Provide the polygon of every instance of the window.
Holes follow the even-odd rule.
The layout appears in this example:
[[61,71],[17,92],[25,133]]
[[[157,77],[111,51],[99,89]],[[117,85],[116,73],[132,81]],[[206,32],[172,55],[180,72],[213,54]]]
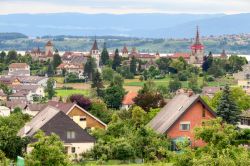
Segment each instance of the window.
[[181,122],[180,125],[180,130],[183,131],[189,131],[190,129],[190,122]]
[[75,139],[75,132],[73,131],[67,131],[67,139]]
[[202,111],[202,116],[203,118],[206,117],[206,111],[204,107]]
[[84,116],[80,116],[80,121],[86,121],[86,117]]
[[71,149],[71,153],[75,153],[76,149],[77,148],[73,147]]

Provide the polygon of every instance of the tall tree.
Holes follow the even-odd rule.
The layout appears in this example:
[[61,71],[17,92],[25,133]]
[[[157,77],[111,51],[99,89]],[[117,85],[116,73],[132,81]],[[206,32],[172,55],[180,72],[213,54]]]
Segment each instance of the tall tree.
[[109,55],[106,45],[106,43],[104,43],[104,45],[103,49],[101,53],[101,65],[107,65],[109,61]]
[[39,131],[34,137],[37,141],[30,146],[34,148],[33,149],[30,154],[28,154],[25,158],[26,164],[30,166],[50,166],[48,165],[66,166],[70,165],[69,162],[67,155],[64,153],[65,149],[63,145],[63,142],[61,142],[59,137],[55,134],[52,133],[50,136],[46,136],[42,131]]
[[123,87],[119,85],[115,85],[111,84],[105,91],[104,99],[105,103],[109,106],[108,107],[112,108],[119,109],[119,108],[121,105],[121,103],[125,94],[125,91]]
[[4,61],[6,57],[6,52],[4,51],[3,50],[0,54],[0,63],[4,63]]
[[118,67],[121,65],[121,57],[119,55],[119,51],[117,48],[115,51],[115,55],[113,61],[112,67],[115,71],[117,68]]
[[52,99],[52,97],[54,97],[56,93],[54,87],[55,82],[53,78],[49,78],[47,82],[46,92],[48,93],[48,99]]
[[6,63],[8,64],[12,61],[16,61],[18,58],[17,52],[14,50],[10,50],[12,51],[9,51],[6,59]]
[[101,74],[97,69],[94,74],[94,76],[92,82],[92,86],[91,84],[92,88],[96,88],[96,91],[98,96],[102,96],[102,89],[104,88],[103,83],[101,76]]
[[47,73],[48,77],[50,77],[54,75],[54,69],[52,64],[49,64],[48,66]]
[[55,54],[53,56],[53,62],[52,60],[53,68],[56,69],[62,62],[61,58],[58,52],[59,51],[55,52]]
[[97,67],[96,60],[94,58],[90,57],[87,59],[87,61],[84,67],[84,72],[88,77],[91,81],[93,77],[93,75]]
[[137,69],[136,71],[137,66],[137,62],[135,57],[133,56],[130,62],[130,72],[134,74],[136,74],[136,73]]
[[222,95],[219,101],[219,104],[217,108],[217,115],[221,117],[222,117],[223,121],[224,121],[230,124],[236,125],[239,121],[239,119],[240,111],[238,107],[232,98],[229,86],[227,85],[226,85],[222,93]]
[[208,71],[208,69],[212,66],[213,60],[213,56],[211,51],[209,54],[209,55],[204,58],[204,61],[202,65],[202,70],[206,72]]

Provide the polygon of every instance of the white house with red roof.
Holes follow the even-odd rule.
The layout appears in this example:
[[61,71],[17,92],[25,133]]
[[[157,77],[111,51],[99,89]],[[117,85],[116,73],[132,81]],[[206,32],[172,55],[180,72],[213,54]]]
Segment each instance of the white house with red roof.
[[128,110],[134,103],[133,99],[136,97],[137,97],[138,93],[136,92],[128,92],[124,97],[122,103],[121,109],[123,109]]

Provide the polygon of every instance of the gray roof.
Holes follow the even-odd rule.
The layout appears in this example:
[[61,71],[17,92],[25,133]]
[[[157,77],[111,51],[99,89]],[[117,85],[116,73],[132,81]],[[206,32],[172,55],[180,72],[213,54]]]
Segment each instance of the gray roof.
[[[68,116],[64,113],[56,108],[51,106],[48,106],[40,112],[28,123],[18,132],[18,135],[22,137],[25,136],[33,137],[36,132],[40,130],[42,130],[46,135],[50,135],[53,133],[57,134],[64,143],[78,143],[91,142],[91,143],[95,142],[95,138],[89,135],[86,130],[83,129]],[[75,138],[69,139],[71,138],[67,138],[67,132],[70,131],[75,132]]]
[[23,85],[12,85],[12,89],[18,91],[16,92],[21,91],[30,91],[34,93],[35,93],[38,88],[42,86],[38,85],[25,85],[21,84]]
[[17,78],[21,81],[19,82],[26,83],[31,83],[36,84],[40,81],[44,79],[49,79],[46,77],[32,76],[21,76],[23,77],[19,77]]
[[170,100],[168,104],[162,108],[160,112],[149,122],[148,126],[149,126],[157,132],[162,134],[166,132],[183,114],[185,111],[189,109],[192,105],[198,101],[200,101],[214,116],[215,114],[207,105],[201,98],[199,95],[194,95],[190,96],[187,94],[182,93],[177,95],[171,100]]
[[30,136],[30,137],[34,135],[37,131],[51,119],[59,112],[61,111],[53,107],[49,106],[47,106],[44,110],[40,111],[30,122],[25,125],[25,126],[29,126],[30,128],[29,132],[25,133],[25,127],[22,128],[18,133],[19,136]]
[[248,118],[250,118],[250,110],[245,110],[247,111],[243,111],[241,115],[241,117]]

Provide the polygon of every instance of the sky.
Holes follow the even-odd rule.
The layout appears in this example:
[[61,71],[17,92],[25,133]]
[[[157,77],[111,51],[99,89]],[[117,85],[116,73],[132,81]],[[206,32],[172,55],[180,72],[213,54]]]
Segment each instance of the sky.
[[250,13],[250,0],[0,0],[0,14],[30,13],[32,14],[41,13],[50,13],[71,12],[86,13],[90,14],[103,13],[117,14],[140,13],[178,13],[209,14],[221,13],[230,14],[246,13]]

